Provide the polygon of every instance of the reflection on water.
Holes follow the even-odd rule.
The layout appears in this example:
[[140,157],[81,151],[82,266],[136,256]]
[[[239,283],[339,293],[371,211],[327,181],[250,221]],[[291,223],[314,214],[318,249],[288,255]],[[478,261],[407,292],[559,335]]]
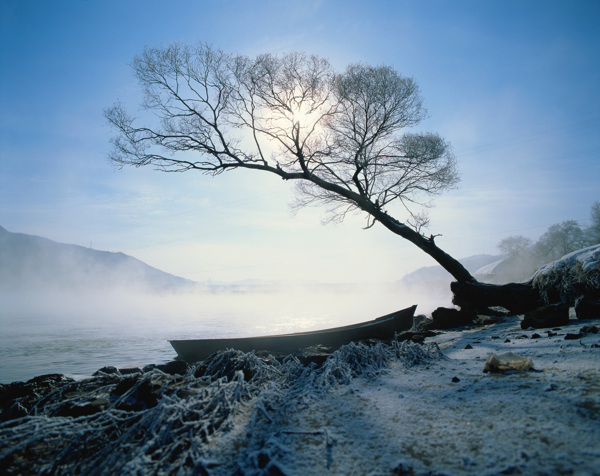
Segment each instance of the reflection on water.
[[3,305],[0,313],[0,383],[23,380],[46,373],[61,373],[74,377],[84,377],[107,365],[124,368],[171,361],[176,355],[169,343],[169,339],[232,337],[284,333],[331,327],[368,320],[413,304],[410,299],[401,303],[397,290],[361,287],[326,289],[318,288],[230,290],[164,296],[118,293],[100,295],[57,293],[20,293],[0,294]]

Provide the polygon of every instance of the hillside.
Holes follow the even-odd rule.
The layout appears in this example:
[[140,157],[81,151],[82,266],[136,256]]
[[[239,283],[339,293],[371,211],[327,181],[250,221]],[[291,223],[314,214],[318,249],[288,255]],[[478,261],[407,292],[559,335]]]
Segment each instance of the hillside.
[[[406,275],[401,279],[401,283],[407,286],[415,286],[437,282],[445,285],[450,283],[453,279],[451,275],[439,265],[422,267]],[[477,277],[477,271],[486,266],[504,259],[503,256],[481,254],[458,260],[466,269]]]
[[76,245],[59,243],[42,237],[19,233],[10,232],[0,226],[0,286],[5,288],[25,286],[31,288],[39,286],[66,287],[72,289],[124,287],[155,291],[180,289],[195,285],[193,281],[172,275],[150,266],[137,259],[120,252],[101,251]]

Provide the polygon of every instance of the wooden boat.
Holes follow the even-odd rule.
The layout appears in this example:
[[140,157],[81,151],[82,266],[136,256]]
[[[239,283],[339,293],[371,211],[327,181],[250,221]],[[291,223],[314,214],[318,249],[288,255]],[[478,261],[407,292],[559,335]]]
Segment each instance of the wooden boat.
[[412,326],[413,317],[417,306],[415,305],[410,307],[367,322],[322,330],[276,335],[240,338],[170,340],[171,344],[181,359],[189,363],[200,361],[218,351],[230,348],[246,352],[257,350],[264,350],[274,353],[281,353],[288,354],[310,346],[320,345],[334,350],[345,344],[355,341],[370,339],[392,339],[395,332],[406,330]]

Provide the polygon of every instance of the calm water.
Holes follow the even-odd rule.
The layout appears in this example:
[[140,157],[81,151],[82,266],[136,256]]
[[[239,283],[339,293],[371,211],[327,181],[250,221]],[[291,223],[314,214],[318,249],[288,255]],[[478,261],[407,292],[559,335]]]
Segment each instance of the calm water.
[[360,288],[317,292],[313,290],[203,293],[191,295],[157,296],[122,294],[105,295],[46,293],[0,295],[3,304],[0,310],[0,383],[27,379],[47,373],[61,373],[76,378],[89,376],[103,366],[110,365],[122,368],[167,362],[177,356],[167,339],[226,337],[272,334],[317,329],[358,322],[383,315],[414,303],[400,301],[397,294],[389,290],[379,290]]

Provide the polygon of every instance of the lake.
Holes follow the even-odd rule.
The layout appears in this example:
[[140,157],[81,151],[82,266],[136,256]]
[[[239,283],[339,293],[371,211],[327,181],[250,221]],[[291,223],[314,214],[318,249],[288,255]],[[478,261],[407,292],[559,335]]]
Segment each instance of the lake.
[[413,298],[403,297],[391,286],[360,285],[326,286],[317,287],[227,288],[182,294],[149,294],[126,292],[84,292],[44,291],[0,292],[0,383],[24,380],[47,373],[61,373],[74,378],[88,377],[101,367],[111,365],[119,368],[140,367],[151,363],[160,364],[174,359],[176,355],[168,339],[235,337],[284,333],[332,327],[368,320],[417,303]]

